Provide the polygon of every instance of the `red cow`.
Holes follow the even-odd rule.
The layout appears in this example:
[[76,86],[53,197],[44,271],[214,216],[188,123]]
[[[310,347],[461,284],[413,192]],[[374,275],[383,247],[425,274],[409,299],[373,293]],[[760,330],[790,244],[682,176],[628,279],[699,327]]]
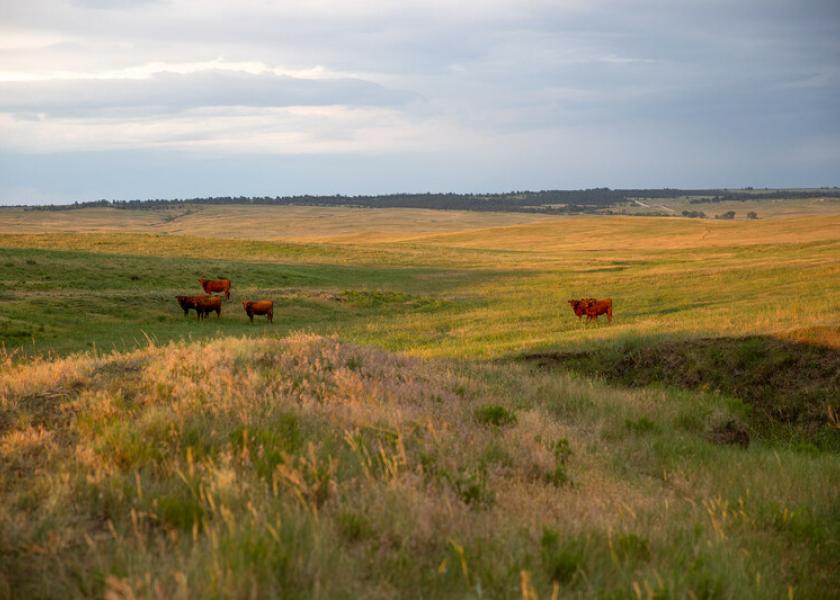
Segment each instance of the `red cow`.
[[230,298],[231,281],[227,279],[210,280],[203,278],[199,278],[199,282],[206,294],[210,294],[214,292],[224,293],[226,299]]
[[588,304],[596,300],[593,298],[585,298],[577,300],[568,300],[568,302],[575,314],[579,319],[586,314],[586,308]]
[[612,314],[612,299],[608,298],[603,300],[599,300],[594,298],[585,298],[577,300],[567,300],[570,306],[579,319],[584,315],[588,316],[586,321],[597,320],[599,315],[606,314],[609,322],[611,322]]
[[597,320],[599,315],[606,314],[609,322],[611,322],[612,316],[612,299],[610,298],[600,300],[593,300],[587,303],[586,310],[587,320]]
[[210,312],[216,312],[218,318],[220,317],[222,302],[222,298],[219,296],[209,296],[211,297],[201,298],[196,301],[196,312],[197,310],[199,320],[207,318]]
[[266,315],[268,322],[273,322],[273,301],[267,300],[260,301],[243,301],[242,305],[252,324],[254,315]]
[[176,296],[176,300],[184,312],[185,317],[187,317],[190,309],[198,311],[197,304],[199,300],[208,299],[211,297],[209,296]]

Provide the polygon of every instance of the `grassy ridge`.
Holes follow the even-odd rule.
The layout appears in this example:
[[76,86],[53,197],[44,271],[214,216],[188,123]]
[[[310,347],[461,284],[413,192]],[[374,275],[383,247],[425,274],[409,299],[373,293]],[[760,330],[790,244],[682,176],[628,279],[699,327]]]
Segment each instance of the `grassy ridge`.
[[838,585],[840,465],[834,457],[752,446],[748,451],[708,443],[702,433],[710,425],[736,416],[713,398],[666,391],[620,392],[557,374],[530,372],[522,367],[429,362],[300,334],[284,340],[223,339],[211,343],[153,347],[107,357],[82,356],[5,368],[0,378],[0,494],[0,595],[36,597],[100,596],[125,597],[540,597],[703,597],[758,598],[820,597]]

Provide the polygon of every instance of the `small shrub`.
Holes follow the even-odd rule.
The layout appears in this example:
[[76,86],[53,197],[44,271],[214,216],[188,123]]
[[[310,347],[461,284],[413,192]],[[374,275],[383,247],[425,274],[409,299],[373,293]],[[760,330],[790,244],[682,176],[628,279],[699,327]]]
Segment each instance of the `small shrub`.
[[371,536],[373,532],[373,528],[369,520],[365,515],[353,511],[345,510],[339,512],[336,516],[336,524],[339,533],[343,539],[351,543],[360,541]]
[[619,535],[616,539],[614,546],[615,551],[619,558],[629,561],[636,562],[647,562],[651,559],[650,546],[649,541],[645,538],[632,533]]
[[377,307],[386,304],[405,303],[411,300],[412,296],[401,292],[397,292],[380,290],[346,290],[338,297],[343,301],[361,307]]
[[476,409],[474,414],[476,419],[480,424],[500,427],[514,424],[518,421],[514,413],[499,405],[486,405]]
[[492,505],[495,499],[493,492],[489,489],[486,479],[486,472],[482,469],[463,471],[455,476],[447,475],[447,476],[453,488],[463,502],[473,508],[479,508]]
[[656,433],[661,431],[660,427],[654,422],[646,417],[642,417],[635,421],[628,419],[625,420],[625,427],[630,431],[637,434]]
[[234,429],[228,436],[230,443],[238,449],[242,449],[246,444],[254,451],[252,457],[258,474],[267,479],[271,478],[275,468],[282,463],[285,455],[300,452],[304,444],[304,437],[301,431],[299,419],[295,414],[283,412],[276,415],[263,427],[246,428],[241,426]]
[[563,438],[554,443],[553,451],[555,456],[555,468],[548,474],[548,481],[558,487],[570,483],[570,479],[567,473],[566,468],[569,459],[573,452],[567,439]]
[[570,446],[569,441],[565,438],[560,438],[554,445],[554,453],[557,461],[563,464],[567,463],[568,459],[573,453]]
[[185,497],[172,495],[159,496],[155,501],[155,511],[158,518],[161,522],[178,529],[186,531],[191,530],[196,523],[200,523],[205,511],[196,498],[189,496]]
[[582,544],[573,539],[561,540],[558,532],[549,528],[545,528],[540,541],[541,557],[544,569],[550,580],[563,584],[570,583],[579,571],[583,571],[584,557]]
[[497,464],[505,467],[509,467],[513,465],[513,460],[509,452],[505,448],[495,441],[494,440],[484,451],[481,458],[482,465],[488,465]]

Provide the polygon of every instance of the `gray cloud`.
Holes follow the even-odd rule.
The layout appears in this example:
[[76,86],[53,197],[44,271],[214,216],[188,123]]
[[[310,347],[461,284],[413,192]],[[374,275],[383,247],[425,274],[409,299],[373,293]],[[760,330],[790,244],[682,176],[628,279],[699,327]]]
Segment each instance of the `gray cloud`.
[[20,113],[46,113],[50,115],[85,115],[113,109],[141,109],[166,112],[179,111],[192,108],[234,106],[257,107],[313,106],[324,105],[383,106],[402,104],[415,96],[407,93],[387,89],[380,85],[358,79],[330,79],[316,80],[266,74],[254,74],[222,70],[213,70],[187,74],[159,73],[147,79],[111,79],[27,81],[0,82],[0,111]]
[[71,4],[82,7],[97,9],[125,9],[138,8],[144,5],[164,1],[162,0],[71,0]]
[[[454,3],[415,0],[352,3],[335,0],[289,3],[207,0],[203,3],[76,0],[83,3],[33,0],[0,4],[2,26],[59,38],[40,45],[0,50],[0,71],[103,73],[159,62],[247,61],[292,71],[322,65],[330,72],[353,73],[355,77],[312,80],[224,71],[158,75],[146,80],[111,79],[0,83],[0,112],[17,114],[6,146],[38,153],[38,145],[60,137],[62,152],[78,140],[80,151],[112,138],[142,146],[188,139],[212,154],[214,141],[269,129],[303,140],[314,173],[334,173],[351,191],[366,191],[361,175],[341,180],[341,165],[352,164],[371,179],[367,191],[383,187],[363,157],[339,159],[334,155],[310,153],[320,140],[354,139],[353,149],[391,137],[398,142],[388,160],[391,182],[401,173],[408,189],[423,189],[412,171],[414,163],[427,166],[422,176],[458,188],[458,176],[468,170],[470,185],[501,188],[585,185],[792,185],[837,183],[837,152],[826,151],[840,146],[840,4],[835,0],[684,0],[674,4],[657,0],[533,0],[466,0]],[[280,123],[277,115],[225,122],[225,108],[244,107],[320,106],[387,107],[366,121],[358,115],[302,116]],[[132,136],[100,128],[101,121],[130,123],[138,115],[152,133]],[[202,126],[177,121],[180,112],[199,107],[218,107]],[[436,144],[410,146],[429,123],[444,123],[431,134]],[[271,186],[272,176],[258,177],[254,170],[280,159],[252,160],[251,178]],[[299,191],[312,181],[294,183],[298,168],[288,170],[282,184]],[[73,121],[73,131],[37,125],[45,113],[45,121]],[[40,185],[35,178],[17,182],[17,190]],[[178,190],[176,168],[166,184]],[[424,150],[436,153],[425,162],[417,157]],[[32,144],[15,143],[33,131]]]

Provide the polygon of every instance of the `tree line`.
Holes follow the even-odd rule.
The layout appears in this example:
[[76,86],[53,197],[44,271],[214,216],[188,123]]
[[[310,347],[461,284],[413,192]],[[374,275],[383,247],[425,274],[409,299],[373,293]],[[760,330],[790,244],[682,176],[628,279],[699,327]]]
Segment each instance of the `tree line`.
[[260,205],[383,208],[418,208],[448,210],[544,213],[549,214],[570,214],[593,213],[631,201],[637,198],[654,199],[689,197],[691,203],[782,198],[804,198],[825,197],[840,198],[840,188],[821,189],[760,191],[711,189],[707,190],[684,190],[671,188],[653,189],[622,189],[596,188],[576,190],[517,191],[488,194],[456,193],[410,193],[370,195],[226,196],[165,199],[100,200],[61,205],[30,206],[26,209],[54,211],[101,207],[120,209],[156,209],[186,207],[190,205]]

